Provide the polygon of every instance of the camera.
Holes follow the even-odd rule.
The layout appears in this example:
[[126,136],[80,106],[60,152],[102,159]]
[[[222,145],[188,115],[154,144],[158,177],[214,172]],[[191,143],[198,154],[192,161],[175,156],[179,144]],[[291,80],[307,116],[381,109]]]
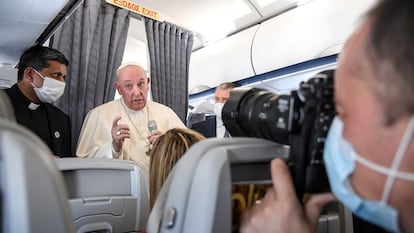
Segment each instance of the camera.
[[290,94],[278,95],[264,89],[256,88],[234,88],[231,92],[230,97],[223,107],[222,116],[225,127],[233,137],[257,137],[271,140],[277,143],[289,146],[289,159],[286,161],[291,172],[296,191],[301,199],[305,193],[317,193],[329,191],[329,185],[323,161],[323,153],[324,143],[331,123],[336,113],[333,98],[334,91],[333,82],[334,70],[327,70],[319,73],[304,82],[300,83],[298,89],[290,92]]

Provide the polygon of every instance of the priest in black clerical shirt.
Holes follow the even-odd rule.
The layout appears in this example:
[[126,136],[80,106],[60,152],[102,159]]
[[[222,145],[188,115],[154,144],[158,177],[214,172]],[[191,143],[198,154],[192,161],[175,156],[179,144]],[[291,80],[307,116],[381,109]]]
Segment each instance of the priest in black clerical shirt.
[[74,156],[71,150],[71,125],[69,117],[62,111],[50,103],[58,99],[63,94],[65,87],[65,80],[67,72],[68,61],[62,53],[54,49],[42,46],[34,46],[25,51],[20,58],[18,66],[18,74],[17,83],[10,88],[6,90],[14,109],[15,116],[18,123],[28,128],[41,138],[48,146],[55,156],[60,157],[70,157]]

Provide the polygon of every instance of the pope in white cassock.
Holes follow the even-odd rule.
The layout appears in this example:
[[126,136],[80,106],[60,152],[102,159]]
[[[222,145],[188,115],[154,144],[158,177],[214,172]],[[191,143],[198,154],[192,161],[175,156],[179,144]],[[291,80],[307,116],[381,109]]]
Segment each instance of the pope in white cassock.
[[[91,110],[85,118],[78,142],[76,153],[78,157],[99,158],[114,158],[135,161],[143,170],[148,177],[149,172],[149,157],[147,154],[153,142],[164,132],[172,128],[178,127],[185,128],[185,126],[173,110],[166,106],[152,101],[147,101],[147,96],[150,80],[146,75],[145,70],[140,66],[134,63],[127,63],[120,66],[117,71],[117,81],[114,85],[121,97],[121,98],[99,106]],[[149,130],[148,124],[149,121],[155,121],[157,130]]]

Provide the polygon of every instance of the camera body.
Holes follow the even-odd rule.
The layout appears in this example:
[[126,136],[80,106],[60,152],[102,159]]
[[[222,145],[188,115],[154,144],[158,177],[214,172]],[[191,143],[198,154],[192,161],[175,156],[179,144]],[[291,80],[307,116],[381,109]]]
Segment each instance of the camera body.
[[222,116],[225,127],[233,137],[257,137],[271,140],[277,143],[291,146],[287,163],[292,173],[296,191],[301,199],[305,193],[317,193],[329,191],[329,186],[323,161],[323,153],[324,143],[331,123],[336,113],[333,98],[334,91],[333,82],[334,70],[327,70],[319,73],[305,82],[301,82],[298,89],[287,95],[278,95],[263,89],[255,88],[233,88],[229,99],[223,107]]

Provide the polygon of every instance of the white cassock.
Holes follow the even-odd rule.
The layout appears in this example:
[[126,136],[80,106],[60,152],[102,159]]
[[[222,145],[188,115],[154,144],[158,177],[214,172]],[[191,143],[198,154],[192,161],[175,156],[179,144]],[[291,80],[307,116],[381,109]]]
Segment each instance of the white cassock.
[[[150,134],[148,127],[148,120],[155,120],[157,125],[157,129],[163,133],[170,129],[177,127],[184,128],[186,127],[172,109],[164,105],[154,102],[148,101],[145,107],[139,111],[132,110],[127,107],[121,98],[96,107],[87,114],[83,124],[78,141],[76,153],[78,157],[99,158],[114,158],[135,161],[143,170],[146,175],[149,176],[149,157],[146,153],[148,150],[149,142],[147,138]],[[112,139],[111,130],[114,119],[118,116],[122,116],[117,124],[126,124],[129,128],[130,138],[126,138],[123,144],[122,149],[119,153],[115,152],[112,145]]]

